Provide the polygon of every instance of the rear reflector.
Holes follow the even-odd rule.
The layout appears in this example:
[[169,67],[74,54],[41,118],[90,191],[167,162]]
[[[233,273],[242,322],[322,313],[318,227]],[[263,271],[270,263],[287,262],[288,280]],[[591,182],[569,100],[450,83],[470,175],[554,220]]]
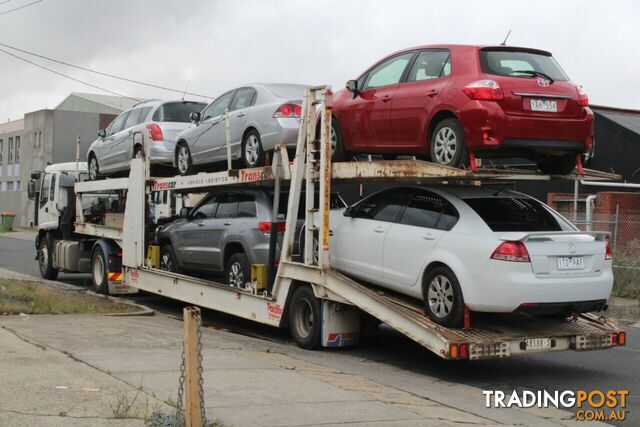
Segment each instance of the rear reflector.
[[470,99],[477,100],[487,100],[496,101],[501,100],[504,98],[502,90],[499,84],[493,80],[486,79],[472,82],[463,87],[463,91]]
[[605,242],[605,260],[608,260],[612,259],[613,255],[611,245],[609,239],[606,239]]
[[147,129],[149,130],[149,133],[151,140],[156,141],[162,141],[163,139],[163,134],[162,130],[159,125],[152,123],[147,125]]
[[302,106],[297,104],[287,103],[289,104],[284,104],[279,107],[275,112],[273,116],[275,118],[301,118]]
[[618,333],[618,339],[617,341],[618,345],[623,346],[626,344],[626,333],[622,331]]
[[522,242],[516,241],[512,242],[508,241],[500,244],[492,254],[491,259],[514,262],[530,262],[530,258],[527,250],[525,246]]
[[[264,233],[270,233],[272,228],[272,223],[270,222],[260,222],[258,225],[259,232],[260,231]],[[285,231],[285,223],[283,222],[279,222],[278,225],[278,231],[281,232]]]

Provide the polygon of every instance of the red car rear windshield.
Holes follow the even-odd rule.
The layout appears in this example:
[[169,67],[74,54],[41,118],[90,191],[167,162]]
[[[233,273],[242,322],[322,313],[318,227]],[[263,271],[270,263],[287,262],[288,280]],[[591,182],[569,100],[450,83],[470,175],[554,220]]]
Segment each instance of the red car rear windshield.
[[484,73],[503,76],[522,78],[534,78],[547,76],[555,81],[567,81],[568,77],[561,68],[552,56],[525,51],[517,51],[501,49],[492,50],[490,49],[481,49],[479,53],[481,68]]
[[491,198],[468,198],[464,200],[482,219],[490,228],[494,232],[550,231],[564,231],[562,226],[552,213],[539,202],[530,198],[505,198],[493,197]]

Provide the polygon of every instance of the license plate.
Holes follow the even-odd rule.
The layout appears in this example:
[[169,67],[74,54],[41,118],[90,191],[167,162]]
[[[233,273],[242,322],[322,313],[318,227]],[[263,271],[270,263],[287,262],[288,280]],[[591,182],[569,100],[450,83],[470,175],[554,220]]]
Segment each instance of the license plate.
[[533,339],[526,339],[525,342],[526,345],[525,348],[526,351],[538,350],[549,349],[551,348],[551,338],[535,338]]
[[557,101],[553,100],[548,100],[530,99],[530,106],[532,111],[549,112],[558,112],[557,105]]
[[583,257],[558,257],[557,262],[558,270],[579,270],[584,269],[584,261]]

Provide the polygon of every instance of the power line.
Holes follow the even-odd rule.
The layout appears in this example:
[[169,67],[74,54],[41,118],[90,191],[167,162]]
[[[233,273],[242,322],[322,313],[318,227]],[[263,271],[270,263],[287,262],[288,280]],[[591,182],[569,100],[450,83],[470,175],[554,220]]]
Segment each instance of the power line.
[[[19,7],[1,12],[0,11],[0,15],[4,15],[18,10],[23,9],[30,6],[43,1],[44,0],[37,0],[35,1]],[[3,3],[0,3],[1,4],[7,3],[7,2],[11,0],[8,0]]]
[[0,5],[10,2],[12,0],[5,0],[1,2],[0,1]]
[[139,102],[143,100],[124,95],[98,86],[81,80],[73,77],[51,69],[10,52],[0,48],[0,52],[2,52],[20,60],[35,66],[53,73],[66,78],[83,84],[91,87],[117,96],[127,98]]
[[175,89],[136,80],[99,71],[76,65],[63,61],[55,59],[39,54],[5,44],[0,42],[0,46],[1,46],[23,53],[43,59],[63,65],[111,78],[117,79],[158,89],[194,96],[211,99],[214,99],[214,97],[195,93],[187,92],[184,90]]

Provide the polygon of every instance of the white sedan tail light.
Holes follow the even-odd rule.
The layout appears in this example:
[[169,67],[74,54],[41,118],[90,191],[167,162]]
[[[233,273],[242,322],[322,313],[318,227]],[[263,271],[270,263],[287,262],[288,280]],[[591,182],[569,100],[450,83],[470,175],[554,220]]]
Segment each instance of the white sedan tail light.
[[491,257],[491,259],[513,262],[531,262],[530,257],[528,252],[525,246],[522,242],[516,241],[508,241],[502,243],[496,248]]

